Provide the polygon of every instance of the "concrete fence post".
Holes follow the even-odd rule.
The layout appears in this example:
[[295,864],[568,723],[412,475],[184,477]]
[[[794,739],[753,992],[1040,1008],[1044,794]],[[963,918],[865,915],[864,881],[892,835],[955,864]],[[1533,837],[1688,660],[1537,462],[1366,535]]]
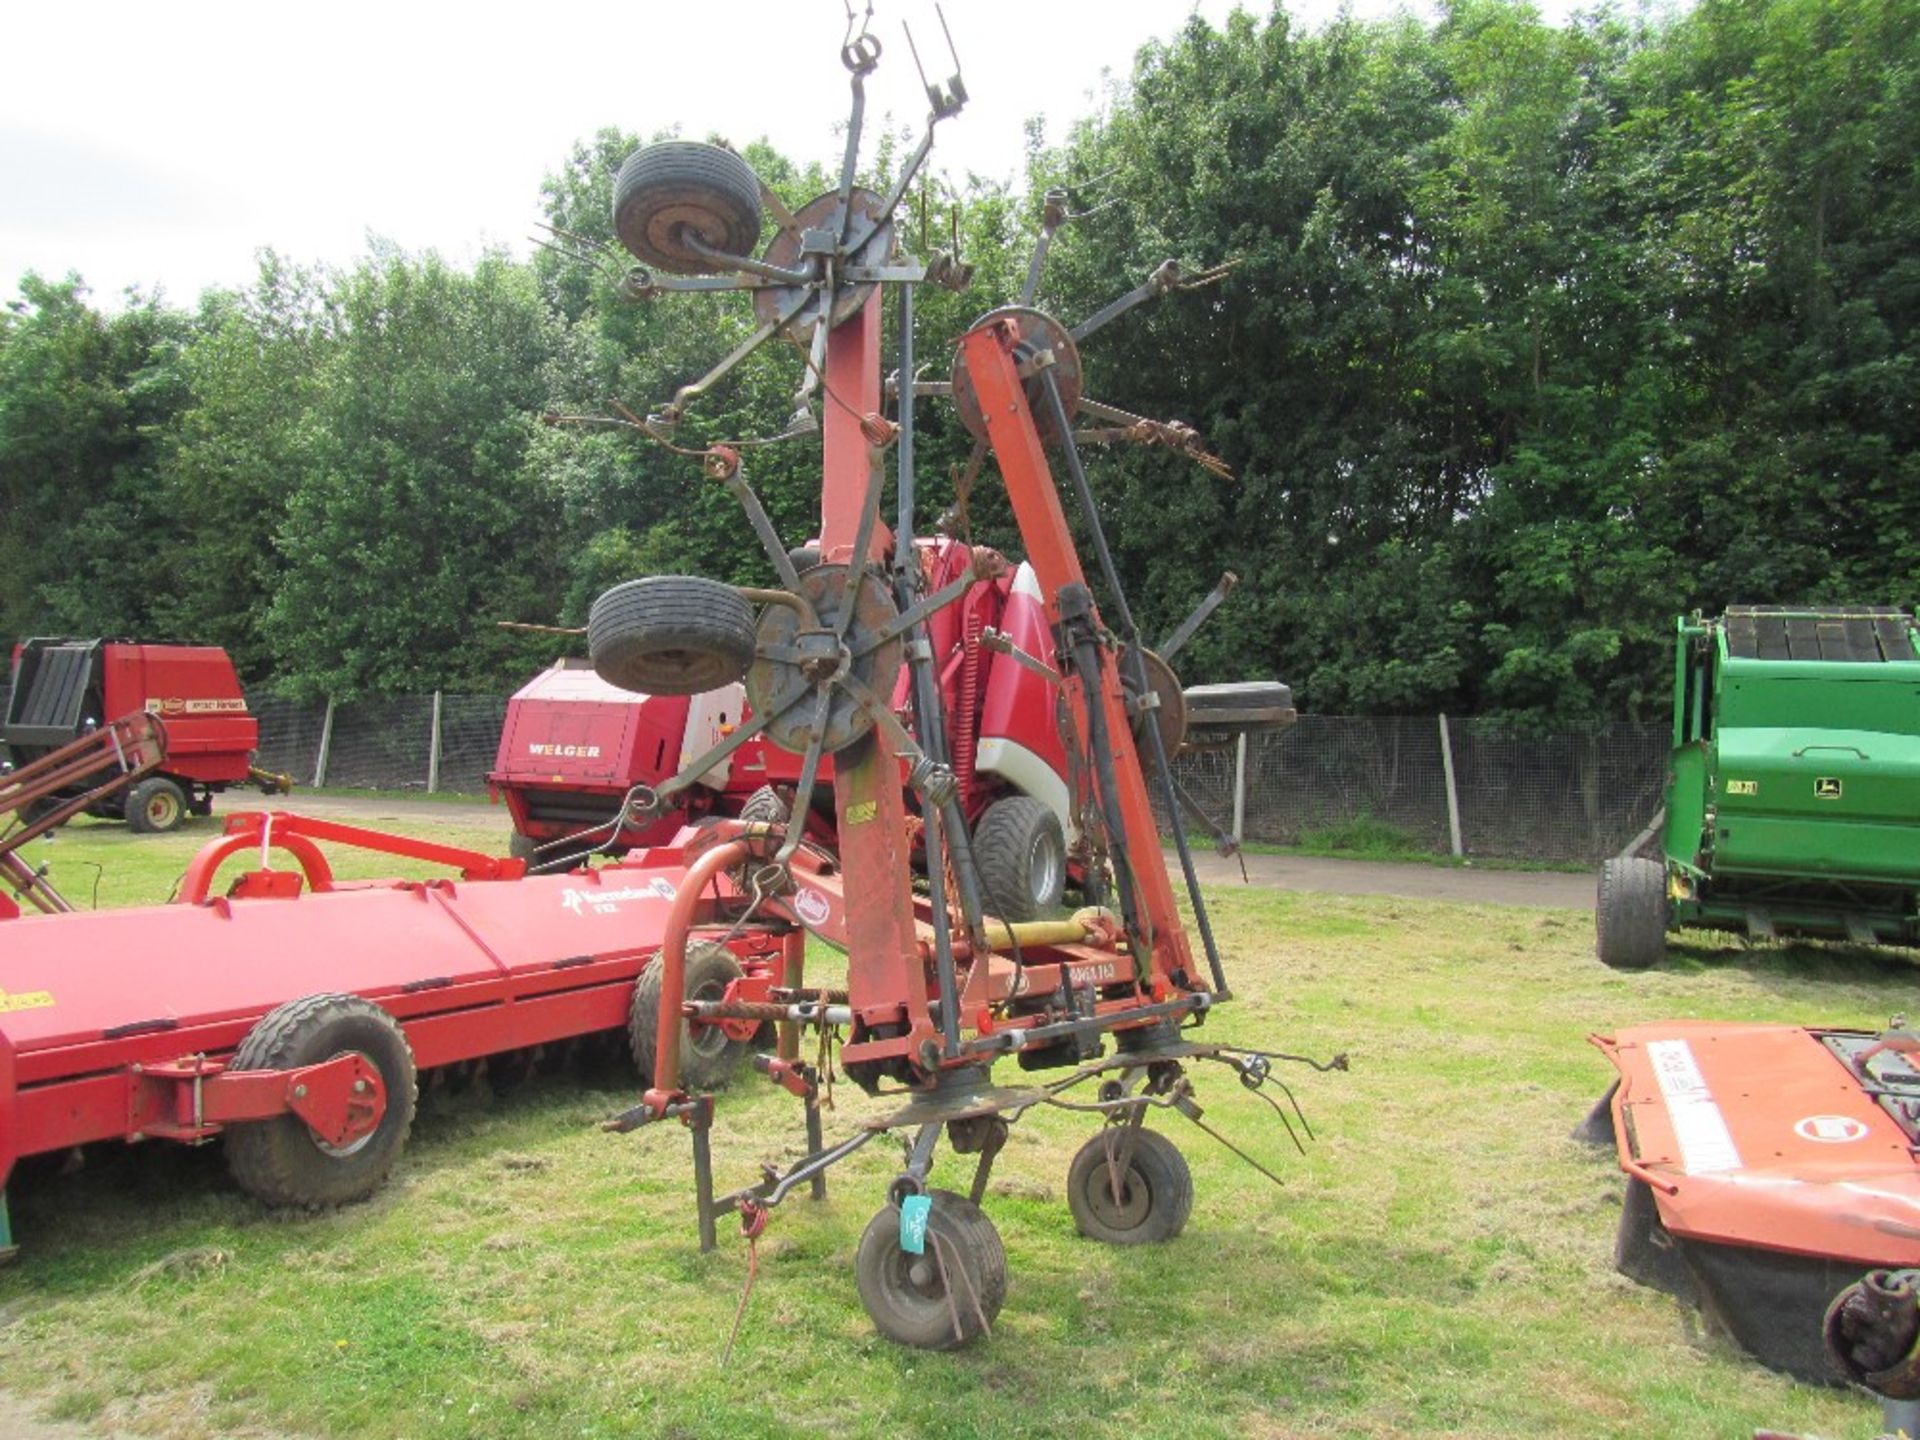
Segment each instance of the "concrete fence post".
[[1244,840],[1247,775],[1248,734],[1244,730],[1237,735],[1236,742],[1235,773],[1231,836],[1236,845],[1242,844]]
[[430,795],[438,791],[442,746],[442,692],[436,688],[432,698],[432,721],[427,786],[427,791]]
[[1456,780],[1447,716],[1443,713],[1438,716],[1440,746],[1446,792],[1447,810],[1452,854],[1457,858],[1464,855]]
[[311,785],[316,789],[325,786],[335,719],[335,702],[331,696],[327,701],[320,741]]

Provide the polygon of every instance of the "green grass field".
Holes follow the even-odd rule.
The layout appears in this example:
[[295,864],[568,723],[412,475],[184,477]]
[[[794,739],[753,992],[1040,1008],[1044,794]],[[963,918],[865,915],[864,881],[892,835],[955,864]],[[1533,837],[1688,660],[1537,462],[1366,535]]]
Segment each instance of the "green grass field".
[[[12,1186],[21,1260],[0,1275],[0,1360],[5,1387],[43,1398],[53,1415],[146,1435],[423,1437],[1040,1436],[1743,1436],[1760,1426],[1838,1436],[1873,1434],[1878,1412],[1859,1398],[1791,1383],[1746,1361],[1686,1310],[1615,1275],[1609,1261],[1622,1183],[1611,1159],[1567,1138],[1611,1073],[1584,1038],[1591,1030],[1678,1015],[1877,1025],[1910,1003],[1912,972],[1901,959],[1835,950],[1693,948],[1653,974],[1618,976],[1591,958],[1590,917],[1568,913],[1232,889],[1209,896],[1240,997],[1207,1027],[1219,1039],[1353,1059],[1349,1075],[1288,1074],[1319,1135],[1304,1159],[1228,1073],[1199,1077],[1208,1120],[1285,1176],[1278,1189],[1181,1120],[1156,1118],[1192,1159],[1199,1197],[1184,1235],[1157,1249],[1106,1249],[1076,1236],[1061,1193],[1068,1159],[1092,1128],[1090,1117],[1045,1110],[1017,1123],[986,1204],[1009,1254],[1011,1294],[989,1340],[951,1356],[902,1350],[876,1338],[853,1289],[851,1255],[899,1160],[883,1140],[835,1171],[825,1204],[796,1199],[774,1213],[739,1345],[724,1372],[718,1365],[748,1264],[732,1225],[711,1257],[695,1245],[685,1132],[669,1127],[616,1138],[595,1127],[633,1094],[621,1070],[540,1077],[500,1099],[486,1086],[428,1098],[393,1183],[373,1201],[312,1219],[269,1215],[227,1181],[218,1148],[101,1147],[77,1173],[33,1163]],[[83,825],[36,853],[81,900],[101,862],[103,904],[162,898],[196,843]],[[715,1150],[724,1188],[801,1149],[797,1104],[751,1077],[722,1101]],[[878,1105],[842,1083],[827,1131],[843,1134]],[[485,811],[431,834],[498,844],[503,817]],[[934,1182],[964,1189],[969,1171],[944,1152]]]

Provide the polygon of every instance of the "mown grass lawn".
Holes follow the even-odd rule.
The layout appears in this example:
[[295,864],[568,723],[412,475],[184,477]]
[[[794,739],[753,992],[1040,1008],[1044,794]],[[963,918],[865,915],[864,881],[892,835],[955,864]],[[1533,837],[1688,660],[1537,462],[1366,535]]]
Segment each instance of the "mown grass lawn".
[[[685,1132],[667,1128],[615,1138],[595,1127],[632,1094],[620,1069],[543,1076],[500,1098],[487,1085],[429,1098],[394,1181],[375,1201],[316,1218],[274,1218],[230,1185],[217,1148],[101,1148],[76,1174],[31,1164],[12,1186],[21,1260],[0,1276],[0,1375],[62,1416],[154,1435],[562,1437],[881,1436],[1743,1436],[1760,1426],[1838,1436],[1874,1434],[1878,1412],[1860,1398],[1792,1383],[1752,1365],[1669,1300],[1617,1277],[1609,1263],[1621,1185],[1611,1159],[1567,1138],[1611,1074],[1586,1033],[1677,1014],[1875,1025],[1910,1002],[1912,971],[1902,959],[1833,950],[1695,948],[1650,975],[1616,976],[1592,959],[1589,916],[1556,912],[1233,889],[1210,895],[1240,1000],[1216,1014],[1208,1032],[1236,1042],[1354,1059],[1348,1076],[1289,1075],[1319,1135],[1304,1159],[1228,1073],[1201,1075],[1207,1118],[1286,1177],[1278,1190],[1183,1121],[1157,1118],[1193,1161],[1199,1197],[1184,1235],[1158,1249],[1106,1249],[1075,1236],[1061,1184],[1090,1117],[1043,1111],[1016,1124],[987,1205],[1009,1253],[1011,1292],[990,1340],[951,1356],[901,1350],[876,1338],[853,1290],[852,1251],[899,1160],[879,1141],[835,1172],[827,1202],[792,1201],[774,1214],[739,1345],[724,1372],[718,1363],[746,1273],[747,1249],[727,1225],[711,1257],[695,1244]],[[751,1080],[723,1100],[715,1147],[724,1187],[799,1151],[800,1115],[785,1095]],[[50,847],[71,890],[83,855],[108,861],[103,900],[159,899],[194,841],[131,839],[74,831]],[[843,1133],[878,1105],[842,1083],[827,1129]],[[481,811],[471,825],[418,827],[454,840],[499,837],[501,817]],[[970,1163],[943,1155],[935,1182],[965,1190]]]

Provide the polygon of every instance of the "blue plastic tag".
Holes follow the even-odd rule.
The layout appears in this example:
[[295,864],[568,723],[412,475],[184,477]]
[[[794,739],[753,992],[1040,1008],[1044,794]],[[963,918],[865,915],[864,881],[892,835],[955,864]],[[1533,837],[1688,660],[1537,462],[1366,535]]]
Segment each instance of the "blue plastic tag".
[[902,1200],[900,1208],[900,1243],[903,1251],[915,1255],[924,1254],[927,1230],[932,1204],[931,1198],[923,1195],[909,1195]]

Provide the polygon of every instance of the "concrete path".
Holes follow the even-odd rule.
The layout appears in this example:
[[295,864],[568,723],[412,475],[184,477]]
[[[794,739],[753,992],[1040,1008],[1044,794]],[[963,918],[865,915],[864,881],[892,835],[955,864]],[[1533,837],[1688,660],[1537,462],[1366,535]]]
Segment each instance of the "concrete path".
[[[1256,885],[1289,890],[1358,895],[1379,895],[1460,902],[1593,910],[1597,880],[1591,873],[1537,872],[1417,863],[1379,862],[1268,854],[1248,854],[1244,857],[1248,881]],[[1221,858],[1208,847],[1194,851],[1196,871],[1203,884],[1223,886],[1243,883],[1238,860]],[[1178,876],[1178,856],[1168,851],[1169,868]]]

